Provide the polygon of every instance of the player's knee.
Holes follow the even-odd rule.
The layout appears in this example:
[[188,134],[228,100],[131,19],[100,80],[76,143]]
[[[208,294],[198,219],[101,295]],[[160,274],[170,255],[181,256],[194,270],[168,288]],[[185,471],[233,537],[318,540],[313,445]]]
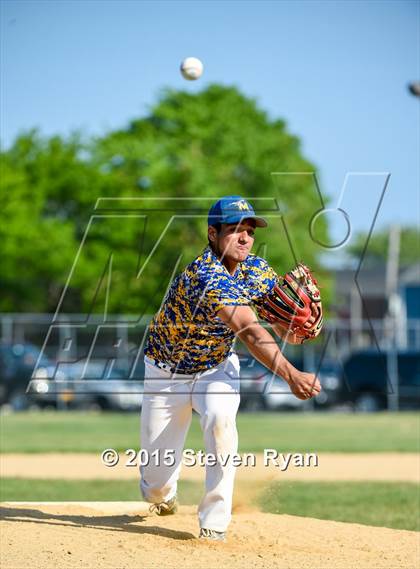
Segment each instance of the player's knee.
[[224,413],[211,413],[206,416],[207,429],[211,431],[211,435],[214,440],[216,451],[220,453],[230,452],[236,448],[237,440],[237,432],[235,418],[228,414]]

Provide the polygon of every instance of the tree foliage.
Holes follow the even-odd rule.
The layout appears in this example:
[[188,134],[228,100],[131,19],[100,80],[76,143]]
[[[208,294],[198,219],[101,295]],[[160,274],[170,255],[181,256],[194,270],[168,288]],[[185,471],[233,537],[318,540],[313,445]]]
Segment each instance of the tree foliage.
[[[420,261],[420,230],[416,227],[409,226],[401,228],[400,237],[400,249],[399,260],[400,266],[404,267]],[[364,258],[364,265],[386,264],[389,245],[389,228],[385,228],[380,231],[374,232],[369,241]],[[363,232],[359,232],[355,237],[353,243],[349,245],[348,252],[352,258],[359,260],[364,250],[368,235]]]
[[[54,311],[68,277],[69,283],[61,309],[68,312],[99,311],[139,314],[154,311],[159,305],[171,277],[200,252],[207,242],[206,214],[211,204],[222,195],[239,194],[253,202],[258,212],[269,218],[270,229],[257,231],[255,251],[266,257],[278,273],[285,273],[298,258],[317,268],[319,248],[308,234],[309,219],[321,206],[310,174],[316,169],[302,156],[299,140],[288,132],[282,120],[270,119],[255,101],[244,96],[235,88],[212,85],[199,93],[165,90],[146,116],[134,120],[125,128],[86,142],[80,136],[43,138],[35,131],[20,135],[10,149],[1,153],[0,207],[0,235],[2,246],[2,266],[0,286],[0,309],[4,311]],[[326,225],[321,220],[316,234],[324,243],[328,238]],[[303,173],[273,178],[272,172]],[[151,253],[150,261],[140,273],[141,266]],[[77,252],[85,235],[84,248]]]

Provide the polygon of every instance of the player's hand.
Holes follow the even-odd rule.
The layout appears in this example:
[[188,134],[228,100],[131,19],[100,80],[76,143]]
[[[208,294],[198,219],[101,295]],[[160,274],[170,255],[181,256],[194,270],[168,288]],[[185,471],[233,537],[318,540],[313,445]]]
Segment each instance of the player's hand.
[[302,400],[306,400],[318,395],[321,390],[321,385],[315,374],[311,373],[303,372],[296,370],[289,382],[290,387],[292,392],[297,398]]

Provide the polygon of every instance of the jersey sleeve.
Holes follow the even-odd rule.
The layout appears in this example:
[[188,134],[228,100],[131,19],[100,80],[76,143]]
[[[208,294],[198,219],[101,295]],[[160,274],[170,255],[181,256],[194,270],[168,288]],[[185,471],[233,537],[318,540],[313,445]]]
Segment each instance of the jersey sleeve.
[[268,263],[264,258],[254,256],[248,265],[246,270],[245,277],[244,286],[252,303],[258,304],[266,294],[268,294],[276,284],[279,278],[276,272]]

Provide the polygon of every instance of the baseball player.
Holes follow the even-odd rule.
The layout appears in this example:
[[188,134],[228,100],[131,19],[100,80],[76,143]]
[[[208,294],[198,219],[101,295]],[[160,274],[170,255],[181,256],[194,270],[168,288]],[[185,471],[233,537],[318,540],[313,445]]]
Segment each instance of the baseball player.
[[[174,514],[177,509],[177,482],[180,471],[185,440],[190,425],[193,409],[199,414],[206,452],[221,457],[234,457],[238,448],[236,417],[240,399],[240,363],[233,347],[235,336],[239,337],[253,356],[269,369],[286,380],[297,397],[307,399],[320,393],[320,385],[314,374],[299,371],[284,357],[268,331],[258,323],[252,306],[266,296],[278,281],[278,276],[265,260],[251,253],[255,229],[268,226],[266,220],[256,215],[250,203],[239,196],[228,196],[219,200],[211,207],[208,217],[208,247],[174,279],[160,309],[151,322],[145,353],[145,370],[144,393],[141,420],[141,447],[150,455],[161,451],[160,464],[153,460],[141,467],[141,492],[146,500],[153,503],[150,509],[160,515]],[[231,461],[218,460],[215,465],[206,465],[205,493],[198,507],[200,538],[223,541],[230,522],[235,469]],[[293,333],[285,339],[294,343]]]

